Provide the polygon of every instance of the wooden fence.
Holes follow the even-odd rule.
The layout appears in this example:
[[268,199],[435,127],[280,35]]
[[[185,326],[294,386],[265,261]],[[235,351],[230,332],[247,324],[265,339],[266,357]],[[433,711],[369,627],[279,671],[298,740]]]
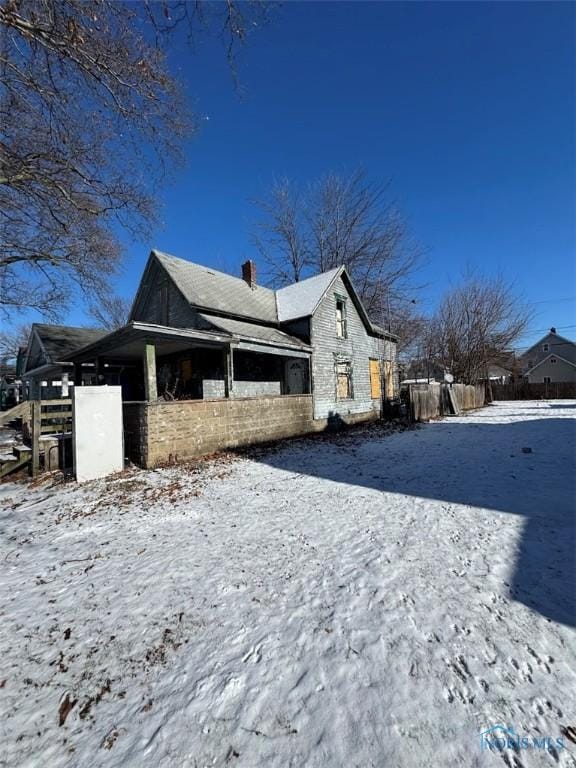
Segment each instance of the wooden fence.
[[492,396],[493,400],[526,400],[549,399],[576,399],[576,382],[534,383],[520,381],[507,384],[492,384]]
[[482,407],[485,403],[485,390],[483,385],[475,385],[429,383],[431,384],[418,384],[409,386],[409,409],[411,421],[427,421],[447,415],[454,415],[454,407],[450,397],[450,389],[453,394],[453,399],[460,411],[464,411]]

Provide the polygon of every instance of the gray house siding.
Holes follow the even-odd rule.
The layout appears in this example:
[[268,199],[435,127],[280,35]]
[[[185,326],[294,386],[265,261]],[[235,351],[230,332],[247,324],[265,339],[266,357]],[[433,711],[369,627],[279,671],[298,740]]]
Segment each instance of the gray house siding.
[[282,330],[287,333],[295,336],[301,339],[307,343],[309,343],[310,337],[310,317],[307,317],[283,323],[281,326]]
[[[576,364],[576,344],[568,339],[564,338],[556,333],[550,332],[536,343],[521,356],[523,374],[526,380],[532,383],[543,383],[546,376],[552,383],[571,382],[576,381],[576,369],[561,359]],[[556,359],[556,364],[550,361],[551,356]]]
[[[133,320],[181,328],[192,328],[207,329],[207,324],[198,317],[198,312],[188,304],[167,273],[154,262],[150,268],[146,277],[147,289],[134,309]],[[167,290],[167,304],[166,311],[163,307],[162,291],[165,286]]]
[[[380,339],[368,335],[365,325],[358,313],[343,281],[339,278],[329,290],[311,319],[312,371],[315,419],[326,419],[334,415],[345,417],[351,415],[372,412],[375,416],[379,413],[381,404],[379,399],[373,401],[371,394],[369,358],[379,358]],[[353,393],[352,399],[338,400],[336,396],[336,362],[350,361]],[[336,327],[336,295],[344,297],[346,306],[346,338],[338,338]]]
[[[370,374],[370,358],[381,361],[382,384],[385,378],[393,381],[381,391],[384,396],[397,391],[395,353],[395,343],[370,334],[348,291],[346,280],[339,276],[320,303],[312,317],[297,318],[280,324],[282,330],[311,344],[313,352],[309,375],[314,396],[314,419],[328,419],[332,414],[345,418],[363,415],[375,417],[381,412],[382,397],[372,398]],[[133,311],[133,320],[177,327],[210,330],[214,328],[201,313],[185,299],[166,270],[158,262],[151,261],[143,279],[140,294]],[[289,393],[285,377],[286,360],[277,359],[272,364],[269,360],[263,367],[257,356],[245,358],[248,367],[241,365],[245,357],[235,351],[234,380],[230,397],[248,397],[278,395]],[[338,399],[336,366],[338,362],[349,362],[351,367],[352,397],[344,399]],[[203,398],[225,397],[224,381],[210,376],[203,380]],[[346,338],[339,338],[336,327],[336,296],[344,298],[346,309]],[[385,366],[382,361],[391,361]]]
[[543,383],[547,377],[551,383],[570,382],[576,382],[576,367],[556,357],[556,363],[552,363],[550,359],[544,362],[534,369],[526,378],[531,383]]
[[528,370],[547,357],[551,354],[557,355],[571,362],[576,363],[576,344],[554,333],[549,333],[534,345],[521,356],[522,365],[524,370]]

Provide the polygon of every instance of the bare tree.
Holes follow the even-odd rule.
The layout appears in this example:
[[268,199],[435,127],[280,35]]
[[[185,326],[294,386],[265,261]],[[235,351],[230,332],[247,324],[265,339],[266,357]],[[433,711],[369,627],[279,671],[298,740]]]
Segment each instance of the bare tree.
[[398,358],[405,362],[421,354],[428,334],[429,320],[419,309],[415,300],[406,300],[398,299],[391,305],[389,326],[398,336],[397,352]]
[[464,383],[473,384],[487,377],[488,366],[491,361],[504,355],[523,334],[531,318],[530,310],[515,293],[513,286],[500,277],[492,278],[471,275],[465,278],[462,284],[447,292],[431,322],[429,339],[430,355],[453,374],[456,380]]
[[0,331],[0,361],[3,365],[15,362],[20,348],[27,346],[30,334],[31,326],[27,324],[22,324],[9,331]]
[[155,191],[159,182],[180,162],[182,139],[195,130],[196,122],[187,109],[180,88],[168,70],[162,42],[184,23],[191,38],[202,29],[216,29],[224,36],[229,60],[233,59],[235,41],[242,41],[256,18],[258,4],[232,1],[218,4],[172,0],[129,3],[103,0],[7,0],[0,5],[0,69],[1,75],[0,108],[0,309],[4,314],[29,307],[54,318],[76,286],[88,295],[105,292],[120,260],[119,227],[139,237],[148,234],[156,219]]
[[264,217],[261,223],[255,226],[252,236],[253,243],[264,258],[267,268],[268,277],[275,285],[284,285],[302,280],[311,262],[309,250],[308,234],[305,225],[304,205],[299,192],[287,178],[273,184],[269,199],[256,202]]
[[98,302],[94,302],[89,308],[89,313],[96,322],[98,327],[111,331],[115,330],[127,324],[131,308],[132,302],[127,298],[114,295],[103,295]]
[[398,317],[400,304],[414,291],[413,278],[420,261],[421,251],[410,235],[405,222],[394,203],[387,200],[388,186],[370,182],[362,169],[347,176],[329,174],[300,192],[292,182],[284,180],[275,184],[268,199],[255,201],[262,215],[261,219],[254,229],[253,239],[265,261],[270,282],[275,285],[283,285],[342,265],[346,267],[368,311],[375,320],[389,326],[394,312]]

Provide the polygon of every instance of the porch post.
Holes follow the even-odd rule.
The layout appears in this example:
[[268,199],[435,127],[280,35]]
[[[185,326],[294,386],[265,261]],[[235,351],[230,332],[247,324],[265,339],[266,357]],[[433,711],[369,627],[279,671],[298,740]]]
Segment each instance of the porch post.
[[38,378],[34,377],[29,379],[29,400],[39,400],[41,396],[41,382]]
[[41,426],[42,422],[41,417],[41,402],[38,398],[32,401],[31,408],[31,422],[32,460],[32,476],[35,477],[38,475],[40,467],[40,447],[39,443],[41,435]]
[[233,354],[233,350],[231,344],[225,348],[225,396],[228,398],[233,397],[233,393],[234,387],[233,388],[234,377]]
[[145,346],[143,362],[144,372],[144,377],[145,397],[146,401],[156,401],[158,398],[157,389],[156,366],[156,358],[155,345],[148,343]]
[[69,398],[69,375],[67,372],[63,372],[61,376],[61,398]]
[[100,357],[96,357],[95,362],[95,372],[96,384],[98,387],[101,383],[101,379],[102,371],[103,366]]
[[82,363],[74,363],[74,386],[82,386]]

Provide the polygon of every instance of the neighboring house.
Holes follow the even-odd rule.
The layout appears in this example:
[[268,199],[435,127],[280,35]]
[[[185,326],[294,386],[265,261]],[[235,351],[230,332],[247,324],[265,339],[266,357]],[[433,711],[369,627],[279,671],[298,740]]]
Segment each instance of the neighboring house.
[[512,382],[514,376],[513,371],[500,365],[497,363],[490,363],[488,366],[488,379],[494,383],[505,384]]
[[551,328],[547,334],[523,354],[520,359],[522,367],[522,375],[525,380],[531,383],[547,383],[576,382],[576,343],[556,333],[556,328]]
[[12,407],[18,403],[20,398],[20,380],[18,379],[15,365],[5,364],[0,363],[0,411],[6,410]]
[[446,371],[444,367],[432,360],[424,358],[412,358],[409,362],[402,364],[398,364],[401,371],[401,383],[404,384],[414,383],[443,382]]
[[[76,350],[104,336],[106,331],[87,328],[41,324],[33,324],[27,346],[22,355],[19,354],[18,365],[23,380],[28,383],[28,398],[33,399],[48,399],[68,394],[68,380],[73,371],[73,363],[64,361],[66,357]],[[96,383],[94,365],[85,365],[82,374],[82,384]]]
[[126,449],[137,462],[150,466],[172,458],[197,455],[226,447],[258,442],[314,431],[333,425],[375,419],[382,413],[383,400],[393,398],[397,391],[396,362],[396,336],[372,324],[343,266],[276,291],[257,285],[254,262],[242,264],[242,279],[156,251],[151,252],[135,298],[128,325],[99,339],[65,358],[77,366],[92,364],[101,382],[111,384],[110,371],[122,371]]

